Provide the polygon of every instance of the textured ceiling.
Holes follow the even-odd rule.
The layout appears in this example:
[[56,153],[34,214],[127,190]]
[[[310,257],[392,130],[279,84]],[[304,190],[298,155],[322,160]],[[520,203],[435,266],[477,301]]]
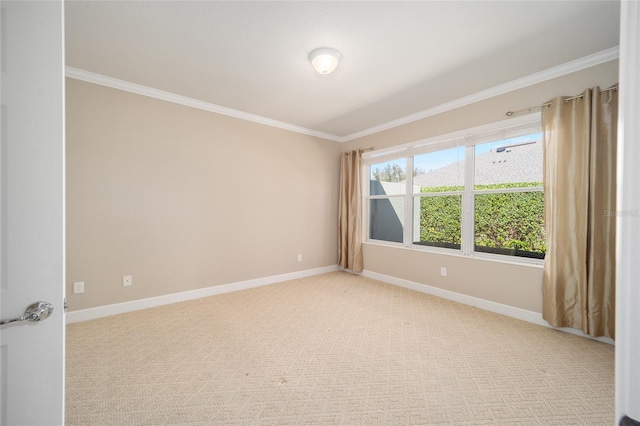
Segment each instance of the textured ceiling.
[[[619,35],[619,1],[498,1],[330,2],[111,1],[66,1],[66,62],[68,66],[329,134],[344,137],[525,76],[616,46]],[[307,60],[309,52],[325,45],[341,51],[342,61],[333,75],[318,75]]]

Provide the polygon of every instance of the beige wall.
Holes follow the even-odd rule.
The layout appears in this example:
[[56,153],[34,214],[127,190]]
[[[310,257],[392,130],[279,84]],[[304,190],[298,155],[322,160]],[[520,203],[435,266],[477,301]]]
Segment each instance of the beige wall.
[[[66,106],[67,128],[67,297],[71,311],[326,266],[335,265],[337,257],[337,198],[340,144],[67,78]],[[74,281],[85,281],[85,294],[73,295]],[[133,287],[122,287],[123,275],[133,275]],[[297,262],[297,253],[303,254],[303,262]]]
[[[556,96],[581,93],[584,88],[599,85],[606,88],[617,81],[618,63],[614,61],[353,141],[341,144],[240,120],[71,79],[67,80],[67,294],[71,311],[336,264],[337,202],[340,151],[372,146],[380,149],[505,119],[504,112],[540,104]],[[365,269],[540,313],[542,268],[365,244],[364,251]],[[73,295],[72,282],[85,281],[85,294]],[[133,275],[133,287],[122,287],[122,275]],[[448,277],[440,277],[440,266],[448,267]],[[296,262],[297,253],[302,253],[304,262]]]
[[[395,248],[365,243],[364,252],[364,266],[366,270],[409,280],[540,313],[542,305],[541,291],[542,267],[522,266],[498,262],[485,261],[459,256],[449,256],[402,248]],[[616,83],[618,78],[618,61],[613,61],[454,110],[346,143],[343,150],[370,147],[380,149],[506,119],[505,112],[541,104],[557,96],[579,94],[586,88],[598,85],[604,88]],[[448,267],[447,278],[440,275],[440,266]]]

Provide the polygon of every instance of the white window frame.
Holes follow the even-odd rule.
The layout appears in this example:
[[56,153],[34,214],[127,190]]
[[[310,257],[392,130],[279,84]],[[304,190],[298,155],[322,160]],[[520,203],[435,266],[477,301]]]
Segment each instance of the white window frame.
[[[362,178],[363,210],[362,208],[363,239],[365,243],[397,247],[449,255],[466,256],[510,263],[542,265],[543,260],[514,256],[477,252],[474,247],[475,233],[474,203],[476,194],[542,191],[542,187],[513,188],[494,190],[476,190],[474,186],[474,147],[479,144],[541,132],[541,116],[538,112],[489,124],[396,146],[389,148],[363,153],[361,174]],[[439,195],[462,195],[461,249],[454,249],[413,244],[413,207],[414,199],[426,196],[437,196]],[[444,193],[425,194],[413,192],[413,157],[419,155],[461,146],[465,146],[464,190]],[[387,199],[396,197],[405,197],[404,210],[403,242],[399,243],[373,239],[369,239],[369,208],[371,199]],[[406,158],[406,184],[405,193],[401,195],[369,195],[370,188],[369,183],[371,165]]]

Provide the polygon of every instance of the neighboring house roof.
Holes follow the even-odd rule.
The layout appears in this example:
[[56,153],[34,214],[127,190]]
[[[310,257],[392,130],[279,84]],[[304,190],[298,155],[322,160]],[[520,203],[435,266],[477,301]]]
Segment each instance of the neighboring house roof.
[[[542,159],[543,150],[541,141],[537,141],[506,146],[477,155],[475,161],[475,183],[480,185],[516,182],[543,182],[543,161],[531,161],[535,159]],[[428,172],[414,177],[413,183],[417,186],[427,186],[431,187],[444,186],[463,186],[464,162],[460,161]]]

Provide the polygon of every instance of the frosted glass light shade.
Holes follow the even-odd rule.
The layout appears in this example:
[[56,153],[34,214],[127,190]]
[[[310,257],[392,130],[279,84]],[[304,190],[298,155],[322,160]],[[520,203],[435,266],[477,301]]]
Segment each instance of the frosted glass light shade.
[[319,48],[314,50],[310,53],[309,58],[314,68],[318,73],[323,74],[329,74],[335,70],[339,62],[340,58],[340,54],[337,50],[330,48]]

